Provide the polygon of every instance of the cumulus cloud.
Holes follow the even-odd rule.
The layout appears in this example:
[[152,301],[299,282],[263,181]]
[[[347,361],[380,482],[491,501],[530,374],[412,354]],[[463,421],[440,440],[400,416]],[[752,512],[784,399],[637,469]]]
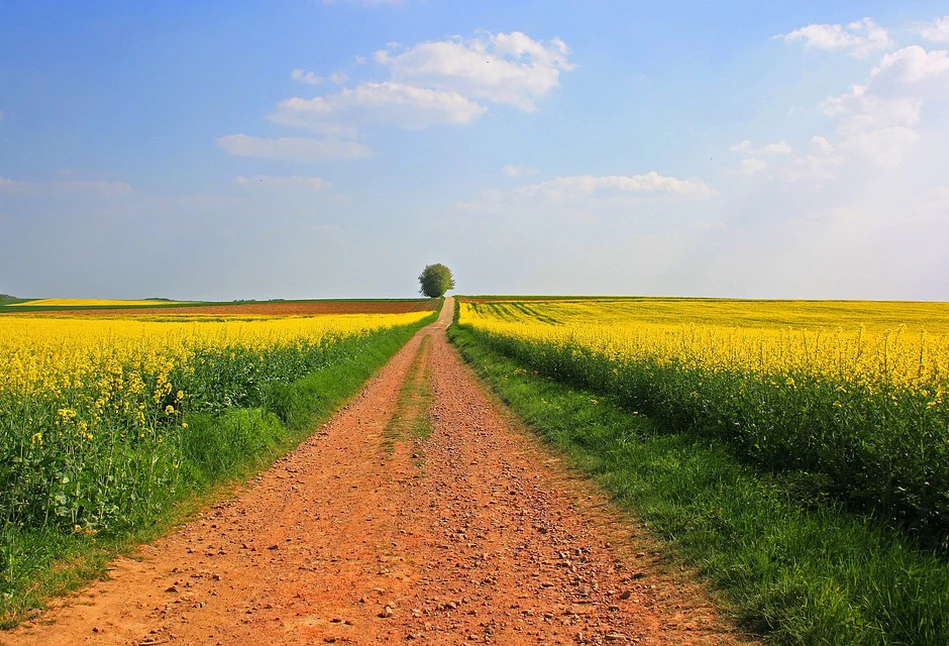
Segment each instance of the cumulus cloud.
[[513,177],[519,177],[523,176],[536,175],[540,172],[538,168],[533,166],[505,165],[502,170],[506,176]]
[[682,180],[652,171],[648,173],[629,176],[612,175],[608,176],[598,176],[588,175],[559,177],[552,180],[533,184],[506,191],[495,190],[484,193],[479,201],[459,204],[464,207],[475,207],[504,202],[521,202],[537,200],[558,204],[580,201],[598,196],[619,195],[659,196],[691,198],[706,198],[715,195],[716,191],[708,185],[698,180]]
[[871,71],[871,79],[877,80],[888,77],[897,82],[915,84],[934,79],[944,79],[949,77],[949,51],[944,50],[928,51],[918,45],[913,45],[901,49],[895,52],[884,55],[878,66]]
[[332,188],[332,184],[318,177],[292,176],[273,176],[260,175],[251,177],[239,176],[235,177],[234,182],[239,186],[251,188],[258,188],[270,190],[308,190],[315,191],[328,190]]
[[237,134],[218,137],[217,144],[228,153],[235,156],[285,160],[299,162],[312,162],[329,160],[352,159],[364,158],[372,155],[373,151],[367,145],[354,141],[328,140],[321,139],[288,137],[268,138],[255,137],[244,134]]
[[511,105],[526,111],[536,110],[536,101],[560,87],[560,72],[574,69],[576,65],[569,61],[570,50],[562,40],[555,38],[546,42],[535,40],[521,32],[491,34],[487,33],[471,39],[464,39],[458,36],[447,40],[420,43],[404,51],[378,50],[375,55],[375,61],[388,67],[394,80],[453,91],[497,103]]
[[844,25],[840,24],[812,24],[775,37],[786,42],[803,41],[806,48],[811,48],[829,51],[841,51],[858,58],[864,58],[875,52],[892,46],[893,42],[890,37],[888,30],[878,25],[870,18],[864,18]]
[[918,33],[925,39],[932,42],[949,42],[949,15],[938,19],[931,23],[920,26]]
[[844,95],[829,98],[821,105],[825,114],[838,120],[839,149],[853,152],[885,168],[894,168],[902,164],[913,147],[921,138],[917,129],[921,121],[925,101],[949,99],[949,51],[929,51],[917,45],[912,45],[884,55],[870,73],[868,81],[864,84],[856,84]]
[[411,129],[417,129],[440,124],[464,124],[475,120],[485,113],[486,109],[457,92],[425,88],[393,82],[372,82],[362,84],[353,89],[345,88],[334,94],[307,99],[296,97],[282,101],[267,118],[275,123],[310,129],[319,133],[354,135],[360,125],[388,125]]

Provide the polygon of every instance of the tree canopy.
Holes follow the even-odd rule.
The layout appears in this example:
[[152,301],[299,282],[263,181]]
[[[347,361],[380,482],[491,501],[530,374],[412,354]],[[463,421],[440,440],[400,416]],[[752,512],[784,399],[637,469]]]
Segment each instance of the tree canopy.
[[450,269],[446,266],[440,263],[427,265],[419,277],[420,287],[420,293],[428,297],[433,298],[441,297],[449,290],[455,288],[455,283]]

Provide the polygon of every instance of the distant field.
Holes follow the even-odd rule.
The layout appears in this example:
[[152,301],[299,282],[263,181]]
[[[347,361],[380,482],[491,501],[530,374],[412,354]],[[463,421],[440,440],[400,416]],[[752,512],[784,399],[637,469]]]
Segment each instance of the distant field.
[[63,299],[49,298],[47,299],[37,299],[23,300],[7,305],[15,308],[32,307],[77,308],[92,307],[123,307],[177,305],[190,303],[190,301],[172,301],[161,299],[127,300],[119,299],[79,299],[69,298]]
[[474,311],[505,318],[533,312],[543,319],[563,324],[589,322],[592,315],[598,323],[630,323],[706,325],[751,328],[775,328],[788,327],[812,330],[822,328],[828,331],[836,329],[855,330],[862,326],[870,331],[900,330],[917,335],[921,330],[935,334],[949,333],[949,303],[936,302],[888,301],[720,299],[706,298],[544,296],[540,297],[500,296],[461,296],[458,301],[470,303]]
[[434,311],[438,301],[433,299],[323,300],[279,301],[246,301],[227,303],[182,302],[157,300],[151,301],[101,301],[74,299],[42,299],[20,302],[0,307],[0,313],[48,312],[65,315],[104,316],[168,315],[283,316],[301,316],[331,314],[397,314]]

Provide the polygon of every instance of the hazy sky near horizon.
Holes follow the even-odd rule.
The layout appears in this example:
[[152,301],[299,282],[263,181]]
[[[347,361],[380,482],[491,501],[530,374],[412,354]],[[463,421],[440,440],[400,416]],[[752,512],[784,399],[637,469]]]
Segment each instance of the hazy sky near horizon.
[[32,297],[159,297],[202,299],[413,296],[422,266],[440,261],[453,269],[460,293],[633,294],[695,296],[949,300],[949,3],[928,1],[722,2],[359,0],[186,1],[167,2],[0,0],[0,292]]

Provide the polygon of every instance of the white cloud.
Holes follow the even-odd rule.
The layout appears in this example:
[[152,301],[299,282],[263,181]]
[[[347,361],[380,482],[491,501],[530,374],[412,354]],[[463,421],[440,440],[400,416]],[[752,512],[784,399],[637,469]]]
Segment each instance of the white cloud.
[[842,151],[848,151],[869,159],[883,168],[894,168],[902,164],[921,137],[917,129],[921,125],[923,105],[929,100],[949,100],[949,51],[928,51],[916,44],[884,55],[872,71],[866,84],[855,84],[847,94],[825,100],[822,107],[825,114],[838,120],[837,131],[841,138],[837,146]]
[[821,136],[815,136],[811,138],[811,148],[816,154],[827,155],[834,152],[835,148],[829,140]]
[[730,147],[731,152],[737,152],[749,154],[753,154],[753,149],[751,140],[744,140]]
[[562,40],[555,38],[546,42],[537,41],[520,32],[488,34],[466,40],[457,36],[449,40],[420,43],[402,52],[380,50],[375,53],[375,60],[389,68],[394,80],[452,91],[502,104],[512,105],[526,111],[535,111],[537,100],[549,94],[560,86],[560,73],[576,68],[569,60],[570,50]]
[[745,175],[754,175],[768,167],[768,163],[763,160],[756,158],[747,158],[740,161],[738,166],[735,172]]
[[704,198],[716,195],[716,191],[708,185],[698,180],[683,180],[653,172],[644,174],[628,176],[595,176],[591,175],[573,176],[566,176],[505,191],[489,191],[483,194],[480,201],[459,204],[469,208],[505,202],[520,202],[536,200],[557,204],[579,201],[598,196],[622,194],[648,196],[664,196],[694,198]]
[[408,129],[417,129],[439,124],[464,124],[475,120],[485,113],[486,109],[457,92],[425,88],[393,82],[363,83],[354,89],[345,88],[336,93],[311,99],[293,98],[281,101],[268,119],[275,123],[305,128],[326,134],[355,134],[358,125],[393,125]]
[[760,153],[764,154],[783,155],[791,154],[793,151],[792,147],[785,141],[779,141],[781,142],[772,143],[765,146],[761,149]]
[[[820,150],[816,154],[800,155],[791,158],[782,173],[785,180],[793,182],[812,180],[821,181],[834,179],[838,168],[843,165],[845,159],[841,156],[828,154],[834,150]],[[826,141],[823,137],[815,137],[814,139]]]
[[318,75],[314,72],[300,68],[296,68],[291,73],[291,78],[298,82],[310,85],[319,85],[328,80],[332,83],[338,85],[344,85],[349,79],[348,72],[342,71],[331,73],[328,78]]
[[917,83],[931,79],[949,76],[949,51],[944,50],[928,51],[917,45],[912,45],[901,49],[895,52],[884,55],[879,65],[871,71],[871,79],[878,77],[889,77],[896,81],[904,83]]
[[295,68],[291,73],[291,78],[295,81],[306,84],[314,85],[318,85],[325,81],[323,77],[319,76],[313,72],[299,68]]
[[792,147],[785,141],[774,142],[757,149],[754,148],[751,140],[745,140],[734,145],[729,149],[733,152],[737,152],[750,155],[787,155],[793,152]]
[[866,86],[855,85],[850,92],[839,97],[830,97],[823,104],[823,111],[828,116],[841,118],[840,132],[845,135],[851,135],[871,129],[895,127],[913,127],[919,122],[922,104],[922,100],[908,97],[888,98],[869,93]]
[[269,138],[256,137],[243,134],[237,134],[218,137],[217,144],[231,155],[271,159],[280,159],[299,162],[312,162],[328,160],[365,158],[373,154],[371,149],[364,144],[353,141],[325,140],[310,138],[293,138],[289,137]]
[[921,36],[925,39],[934,42],[949,42],[949,16],[937,19],[932,23],[921,26],[918,31]]
[[778,39],[782,39],[786,42],[804,41],[805,47],[833,51],[843,51],[856,58],[865,58],[875,51],[886,49],[892,45],[888,30],[877,25],[870,17],[844,25],[838,24],[812,24],[782,35],[774,36]]
[[503,173],[511,177],[516,177],[532,175],[536,175],[540,172],[537,167],[529,166],[507,165],[502,168]]
[[283,190],[328,190],[332,188],[332,184],[318,177],[289,176],[283,177],[260,175],[251,177],[239,176],[235,177],[234,182],[241,187]]
[[869,159],[881,167],[891,169],[900,166],[906,158],[913,144],[920,140],[920,135],[915,129],[904,127],[889,127],[869,130],[852,134],[845,140],[840,143],[840,149],[847,151],[852,151],[861,156]]

